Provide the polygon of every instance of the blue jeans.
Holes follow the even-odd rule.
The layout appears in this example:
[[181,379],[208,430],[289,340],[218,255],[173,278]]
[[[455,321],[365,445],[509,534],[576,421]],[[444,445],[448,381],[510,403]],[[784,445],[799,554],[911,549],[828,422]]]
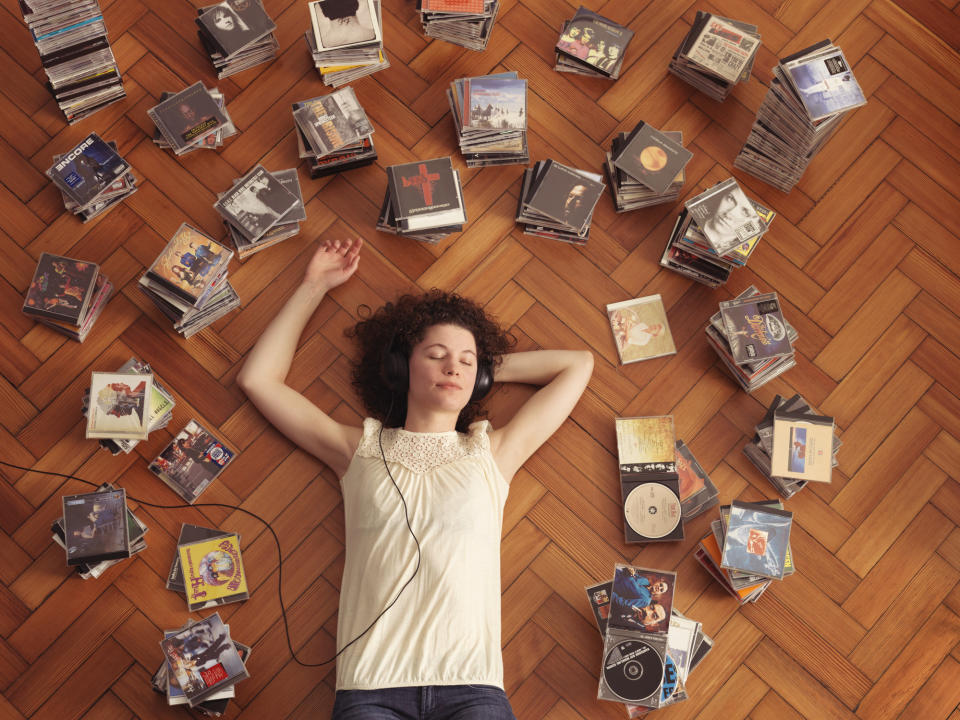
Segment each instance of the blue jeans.
[[331,720],[516,720],[507,697],[502,689],[485,685],[454,685],[448,686],[400,687],[371,690],[355,690],[337,691]]

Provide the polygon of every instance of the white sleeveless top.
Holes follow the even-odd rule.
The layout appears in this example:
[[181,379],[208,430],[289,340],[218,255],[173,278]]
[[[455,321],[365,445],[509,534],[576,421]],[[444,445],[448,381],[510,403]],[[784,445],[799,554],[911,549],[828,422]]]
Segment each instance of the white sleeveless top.
[[[504,507],[509,487],[491,456],[488,421],[473,423],[468,432],[414,433],[399,429],[385,429],[382,434],[383,449],[389,468],[406,501],[412,528],[420,542],[422,555],[419,572],[394,605],[366,635],[343,652],[337,660],[337,690],[429,685],[480,684],[503,687],[501,640],[500,540]],[[340,598],[337,639],[338,649],[361,633],[393,599],[416,568],[416,546],[407,526],[400,497],[386,473],[378,442],[380,421],[365,419],[362,440],[341,481],[345,515],[346,554]]]

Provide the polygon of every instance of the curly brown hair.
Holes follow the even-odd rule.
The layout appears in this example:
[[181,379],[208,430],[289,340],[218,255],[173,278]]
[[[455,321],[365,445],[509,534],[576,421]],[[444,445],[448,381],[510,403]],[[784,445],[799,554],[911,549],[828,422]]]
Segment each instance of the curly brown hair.
[[[371,313],[369,307],[362,307],[368,315],[347,331],[347,335],[355,339],[359,347],[359,361],[355,362],[352,371],[352,383],[368,413],[388,427],[399,427],[406,421],[407,397],[391,386],[384,374],[385,358],[392,348],[409,358],[413,348],[423,339],[427,330],[434,325],[449,324],[460,326],[473,334],[477,348],[478,368],[485,364],[495,367],[514,344],[514,338],[495,323],[478,304],[457,294],[433,289],[421,295],[404,295]],[[480,401],[471,400],[461,411],[456,424],[457,431],[465,432],[470,424],[484,415]]]

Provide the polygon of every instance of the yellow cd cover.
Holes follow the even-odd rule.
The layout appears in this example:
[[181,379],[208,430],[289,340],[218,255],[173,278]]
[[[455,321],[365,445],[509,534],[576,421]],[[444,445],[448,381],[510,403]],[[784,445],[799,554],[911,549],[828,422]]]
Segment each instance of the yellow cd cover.
[[247,599],[248,593],[246,577],[243,567],[239,544],[239,537],[235,534],[184,544],[177,547],[183,569],[188,607],[191,611]]

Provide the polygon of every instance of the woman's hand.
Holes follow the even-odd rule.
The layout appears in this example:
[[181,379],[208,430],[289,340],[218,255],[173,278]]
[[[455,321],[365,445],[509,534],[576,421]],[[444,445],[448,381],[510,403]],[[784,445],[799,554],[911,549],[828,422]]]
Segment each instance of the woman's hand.
[[338,239],[324,241],[317,250],[307,266],[303,283],[320,292],[325,293],[342,284],[351,277],[358,267],[360,249],[363,243],[362,238],[342,240]]

